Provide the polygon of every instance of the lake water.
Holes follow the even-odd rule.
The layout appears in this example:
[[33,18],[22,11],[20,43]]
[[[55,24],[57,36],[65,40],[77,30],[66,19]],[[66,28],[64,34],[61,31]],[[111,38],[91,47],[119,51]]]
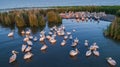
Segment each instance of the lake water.
[[0,9],[11,8],[26,7],[42,7],[57,6],[78,6],[83,5],[81,6],[90,5],[120,5],[120,0],[103,0],[105,1],[101,0],[0,0]]
[[[76,32],[72,33],[73,37],[74,40],[77,36],[80,41],[77,47],[80,52],[76,57],[70,57],[69,54],[70,50],[75,49],[71,47],[72,40],[67,39],[67,43],[64,47],[60,46],[61,41],[62,43],[63,38],[62,36],[58,36],[56,37],[57,41],[56,44],[53,45],[48,42],[48,40],[45,40],[45,42],[48,47],[48,49],[44,52],[40,51],[40,49],[42,45],[42,43],[38,41],[37,42],[33,42],[32,51],[31,51],[34,55],[31,59],[27,60],[24,60],[23,57],[25,53],[22,53],[21,51],[21,47],[24,42],[23,41],[23,37],[18,34],[18,30],[19,29],[15,28],[15,33],[14,38],[10,39],[7,35],[11,30],[8,28],[2,27],[1,25],[0,30],[0,67],[110,67],[105,58],[109,57],[110,56],[117,61],[117,66],[115,67],[120,67],[120,42],[104,37],[103,33],[104,29],[106,29],[108,25],[109,27],[110,22],[104,21],[96,22],[92,21],[94,22],[87,21],[89,22],[79,22],[79,23],[74,20],[70,19],[63,19],[63,23],[62,24],[67,28],[64,30],[69,31],[73,31],[71,30],[76,29]],[[98,57],[91,55],[90,57],[86,57],[85,54],[88,49],[84,45],[84,41],[85,39],[89,40],[89,42],[90,46],[93,42],[97,42],[98,46],[101,47],[97,50],[100,52],[100,56]],[[12,54],[11,53],[12,50],[15,50],[19,52],[17,55],[17,60],[15,63],[11,64],[9,64],[9,58]],[[33,36],[37,36],[39,37],[40,30],[33,29],[34,33]],[[49,28],[46,24],[46,26],[44,29],[46,32],[47,33],[49,32]]]

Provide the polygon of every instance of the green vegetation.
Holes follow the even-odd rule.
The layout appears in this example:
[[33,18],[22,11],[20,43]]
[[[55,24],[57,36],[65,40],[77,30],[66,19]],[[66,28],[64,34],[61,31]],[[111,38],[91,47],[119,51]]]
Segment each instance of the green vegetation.
[[116,13],[116,18],[115,19],[105,31],[104,34],[105,32],[105,36],[109,36],[113,38],[114,39],[120,40],[120,11],[119,9]]
[[75,12],[82,11],[97,12],[104,12],[108,14],[116,14],[116,13],[120,8],[120,6],[62,6],[58,7],[51,7],[55,9],[50,9],[48,10],[53,10],[60,13],[63,12],[67,12],[71,11]]
[[116,17],[115,19],[105,31],[106,32],[104,32],[106,36],[109,36],[115,39],[120,40],[120,17]]
[[[39,10],[35,9],[37,10],[31,9],[33,10],[17,10],[6,12],[0,13],[0,24],[7,26],[14,25],[16,24],[17,27],[27,27],[25,26],[30,27],[28,26],[33,27],[40,27],[45,26],[46,22],[45,24],[45,19],[46,13],[44,12],[47,12],[43,10]],[[59,13],[55,13],[54,11],[53,16],[52,14],[50,18],[55,18],[55,21],[54,19],[50,19],[53,21],[59,23],[57,22],[61,22],[61,20],[62,20],[58,14]],[[48,13],[50,13],[49,11]]]
[[53,11],[49,11],[47,14],[48,22],[51,23],[58,23],[62,22],[62,18],[56,13]]

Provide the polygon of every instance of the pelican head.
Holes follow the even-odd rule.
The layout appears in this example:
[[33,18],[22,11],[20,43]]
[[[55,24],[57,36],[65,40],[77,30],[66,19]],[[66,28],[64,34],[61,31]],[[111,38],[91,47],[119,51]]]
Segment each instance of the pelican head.
[[17,54],[18,52],[14,50],[12,50],[13,55],[14,54]]

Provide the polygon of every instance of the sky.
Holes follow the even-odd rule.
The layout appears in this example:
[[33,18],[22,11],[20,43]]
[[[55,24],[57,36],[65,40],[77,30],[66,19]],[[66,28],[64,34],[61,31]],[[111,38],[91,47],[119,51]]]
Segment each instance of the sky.
[[80,6],[83,5],[81,6],[88,5],[120,5],[120,0],[0,0],[0,9],[12,8],[27,7],[41,7],[56,6]]

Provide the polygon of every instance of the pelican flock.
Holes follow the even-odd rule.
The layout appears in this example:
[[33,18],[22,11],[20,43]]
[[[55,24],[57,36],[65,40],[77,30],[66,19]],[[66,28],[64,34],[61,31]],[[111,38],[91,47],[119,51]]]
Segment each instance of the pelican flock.
[[[68,40],[69,40],[73,43],[70,44],[72,44],[71,46],[75,48],[73,49],[72,47],[70,50],[69,55],[73,57],[78,55],[80,51],[79,50],[77,47],[79,47],[76,45],[79,45],[79,39],[76,37],[72,37],[74,36],[73,33],[74,31],[74,34],[76,30],[74,29],[70,32],[71,31],[67,32],[65,29],[65,26],[63,25],[57,28],[57,26],[52,27],[48,33],[45,32],[47,31],[42,30],[44,31],[41,31],[39,35],[40,35],[39,37],[37,36],[32,37],[34,36],[31,34],[31,30],[30,29],[26,31],[24,30],[21,31],[21,34],[24,34],[23,43],[21,49],[21,51],[25,53],[23,57],[23,59],[30,59],[33,55],[33,53],[31,52],[33,48],[32,48],[34,44],[33,42],[35,42],[39,40],[40,43],[45,42],[46,42],[46,40],[52,44],[54,44],[58,41],[56,40],[57,38],[55,37],[59,37],[59,36],[63,38],[62,42],[60,44],[61,46],[65,46]],[[87,47],[85,48],[89,48],[90,49],[86,51],[85,55],[87,56],[91,56],[92,52],[95,56],[100,56],[99,50],[98,52],[99,47],[95,41],[91,46],[90,43],[89,44],[88,40],[84,40],[84,41],[83,45]],[[17,56],[17,54],[18,52],[13,50],[12,53],[13,55],[10,57],[9,62],[10,63],[14,62],[16,60]],[[107,57],[107,61],[110,65],[114,65],[112,66],[116,65],[116,61],[114,60],[110,57],[108,59]],[[47,49],[48,47],[47,43],[46,45],[45,43],[41,48],[40,46],[40,50],[43,51]],[[14,32],[13,31],[8,34],[9,37],[14,36]]]

